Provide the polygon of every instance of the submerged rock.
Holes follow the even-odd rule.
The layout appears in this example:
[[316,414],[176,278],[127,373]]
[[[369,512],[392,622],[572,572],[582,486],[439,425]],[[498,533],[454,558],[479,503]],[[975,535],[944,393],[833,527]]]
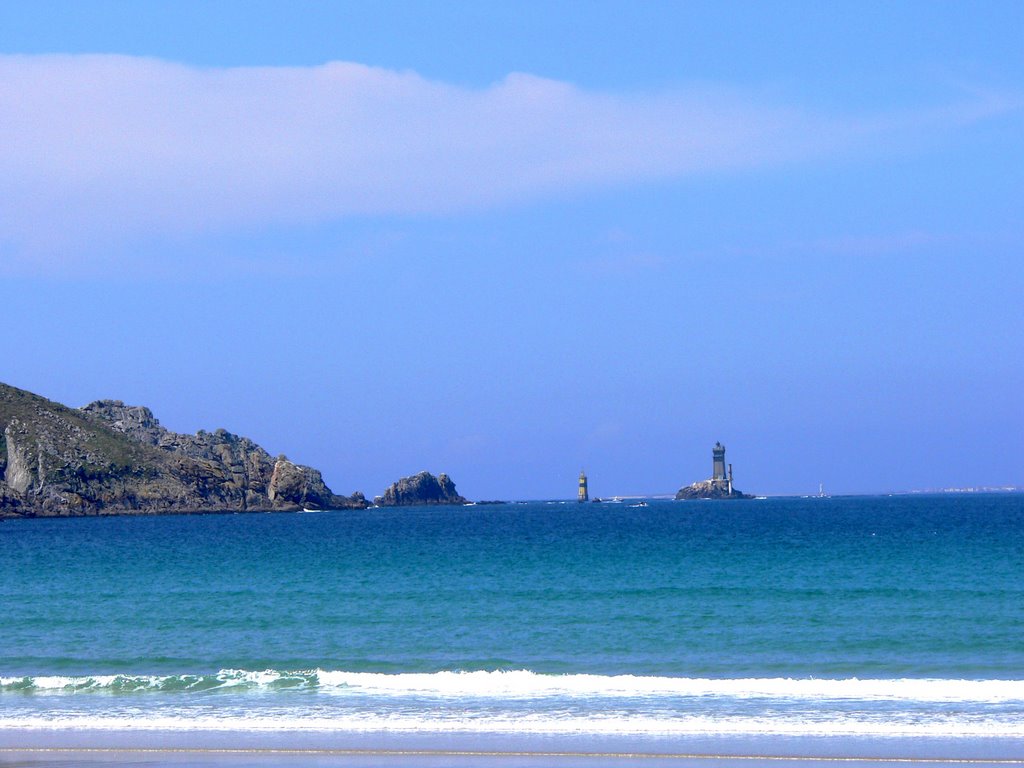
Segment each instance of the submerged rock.
[[445,505],[461,505],[469,502],[457,493],[454,482],[445,474],[436,477],[428,472],[424,471],[412,476],[403,478],[390,486],[383,495],[375,498],[374,503],[378,506]]

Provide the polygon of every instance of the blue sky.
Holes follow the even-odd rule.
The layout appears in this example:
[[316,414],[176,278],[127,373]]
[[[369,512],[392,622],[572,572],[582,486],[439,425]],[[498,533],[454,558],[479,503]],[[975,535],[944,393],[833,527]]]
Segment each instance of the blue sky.
[[424,469],[451,474],[463,494],[476,498],[571,497],[583,466],[595,495],[668,492],[708,474],[714,441],[726,443],[740,489],[762,493],[855,492],[1024,483],[1024,427],[1021,298],[1024,293],[1024,6],[1019,3],[498,3],[41,2],[0,5],[0,275],[6,320],[2,380],[76,406],[104,396],[147,405],[172,430],[227,428],[322,470],[334,491],[379,494],[393,479]]

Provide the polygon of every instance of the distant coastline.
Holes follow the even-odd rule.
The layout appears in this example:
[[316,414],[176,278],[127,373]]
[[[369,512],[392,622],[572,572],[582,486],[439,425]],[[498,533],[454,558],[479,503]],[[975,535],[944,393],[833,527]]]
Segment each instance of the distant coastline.
[[[0,518],[129,515],[173,515],[221,512],[285,512],[423,505],[492,505],[511,502],[500,500],[471,502],[456,491],[454,482],[443,472],[437,477],[427,472],[401,478],[371,504],[359,490],[347,496],[334,493],[324,482],[320,470],[294,463],[282,454],[275,457],[251,440],[220,429],[186,436],[165,429],[148,408],[111,400],[100,400],[75,409],[5,384],[0,384]],[[633,499],[719,500],[767,498],[739,492],[732,484],[732,465],[725,463],[725,447],[718,443],[713,450],[712,478],[686,485],[674,494],[605,495],[604,504]],[[1008,485],[906,490],[854,495],[894,495],[1020,493],[1024,488]],[[796,497],[800,494],[771,494],[777,498]]]
[[1016,486],[980,486],[978,487],[968,487],[958,488],[954,487],[935,489],[926,489],[905,491],[904,493],[911,494],[961,494],[984,493],[1017,493],[1024,492],[1024,487]]

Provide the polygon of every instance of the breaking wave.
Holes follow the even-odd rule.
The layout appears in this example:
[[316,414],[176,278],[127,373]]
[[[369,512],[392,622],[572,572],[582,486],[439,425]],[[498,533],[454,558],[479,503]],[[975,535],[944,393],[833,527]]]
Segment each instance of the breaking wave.
[[252,671],[230,669],[203,675],[119,675],[0,677],[0,693],[35,693],[58,694],[99,692],[116,693],[288,690],[313,690],[327,694],[362,694],[383,697],[407,696],[468,699],[534,699],[554,697],[608,698],[707,698],[856,701],[873,701],[994,704],[1024,702],[1024,680],[893,679],[827,679],[759,678],[725,679],[619,675],[610,676],[587,674],[540,674],[528,670],[415,673],[378,673],[323,670],[283,671],[270,670]]
[[679,738],[695,735],[796,735],[952,738],[959,737],[1024,739],[1024,680],[743,678],[723,679],[623,675],[543,674],[525,670],[385,674],[331,670],[257,671],[226,669],[213,674],[0,677],[0,730],[79,729],[109,731],[140,728],[161,731],[256,732],[320,732],[332,735],[377,732],[416,734],[534,734],[546,737],[593,735]]

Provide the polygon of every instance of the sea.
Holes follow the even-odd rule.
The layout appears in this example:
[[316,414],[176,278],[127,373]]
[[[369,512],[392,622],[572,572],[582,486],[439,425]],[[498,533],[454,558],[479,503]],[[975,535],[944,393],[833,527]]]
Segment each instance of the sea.
[[121,762],[201,765],[225,760],[340,761],[347,765],[620,764],[737,764],[752,760],[1024,764],[1024,494],[981,493],[712,501],[626,500],[616,503],[543,502],[291,513],[7,520],[0,525],[0,764]]

